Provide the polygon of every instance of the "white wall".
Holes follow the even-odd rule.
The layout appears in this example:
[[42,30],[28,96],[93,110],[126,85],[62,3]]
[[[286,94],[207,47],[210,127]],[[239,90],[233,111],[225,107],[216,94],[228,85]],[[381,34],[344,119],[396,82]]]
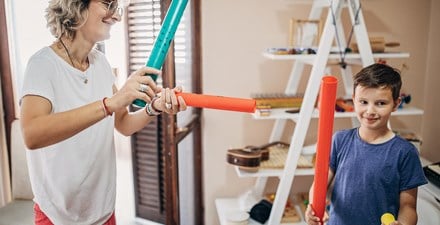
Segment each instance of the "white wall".
[[[289,9],[281,1],[241,0],[202,0],[202,29],[203,87],[204,93],[227,96],[248,98],[253,93],[264,90],[268,92],[278,92],[287,78],[289,66],[284,63],[271,62],[260,55],[265,48],[273,46],[284,46],[287,41],[286,33],[288,26]],[[270,133],[271,121],[261,121],[255,122],[249,114],[223,111],[208,110],[204,110],[203,119],[203,136],[204,186],[205,224],[214,225],[218,223],[214,200],[219,197],[235,197],[241,194],[253,184],[254,179],[241,179],[237,177],[232,167],[226,163],[226,150],[231,147],[240,147],[251,144],[257,145],[267,143]]]
[[[9,31],[11,50],[11,55],[12,67],[14,78],[14,89],[17,99],[20,92],[25,69],[29,58],[36,52],[45,46],[51,45],[56,39],[52,35],[46,25],[45,12],[49,2],[40,0],[36,1],[19,0],[9,1],[8,15]],[[118,82],[122,82],[126,77],[126,60],[124,47],[125,43],[125,29],[122,22],[114,25],[111,31],[111,38],[106,41],[106,52],[107,58],[113,67],[118,68],[119,72]],[[16,114],[19,115],[18,101],[17,100]]]
[[[261,53],[265,48],[286,46],[288,39],[288,23],[290,18],[307,18],[309,6],[289,4],[289,1],[275,0],[268,1],[260,0],[203,0],[202,5],[203,93],[248,98],[252,93],[283,92],[292,62],[272,61],[263,57]],[[433,1],[390,0],[386,1],[376,0],[362,1],[363,11],[369,33],[373,36],[384,36],[387,41],[399,41],[401,46],[392,50],[405,51],[411,54],[410,59],[388,60],[390,64],[398,68],[405,64],[410,68],[402,71],[402,75],[404,82],[403,91],[412,95],[412,105],[425,109],[425,116],[412,116],[393,119],[393,123],[396,128],[412,130],[423,136],[422,154],[439,159],[439,153],[434,153],[439,146],[438,136],[434,133],[439,126],[436,117],[439,107],[433,104],[440,94],[436,89],[439,83],[438,77],[434,73],[439,58],[438,29],[439,2]],[[205,223],[211,225],[219,224],[214,202],[217,197],[236,197],[253,186],[254,178],[238,178],[232,167],[226,163],[226,150],[231,147],[241,147],[252,144],[257,145],[268,142],[273,122],[253,120],[248,114],[205,109],[203,120],[203,140]],[[290,141],[288,135],[284,141]]]
[[425,62],[427,70],[426,71],[425,87],[423,92],[424,96],[424,101],[423,106],[425,110],[425,116],[422,123],[423,147],[424,150],[423,155],[428,158],[433,162],[437,162],[440,161],[440,143],[438,133],[440,129],[440,121],[437,116],[440,115],[440,104],[438,104],[440,96],[439,86],[440,84],[440,77],[437,73],[437,66],[440,65],[440,45],[438,41],[440,38],[440,28],[439,24],[440,18],[440,1],[431,1],[430,9],[429,34],[425,34],[428,38],[427,61]]

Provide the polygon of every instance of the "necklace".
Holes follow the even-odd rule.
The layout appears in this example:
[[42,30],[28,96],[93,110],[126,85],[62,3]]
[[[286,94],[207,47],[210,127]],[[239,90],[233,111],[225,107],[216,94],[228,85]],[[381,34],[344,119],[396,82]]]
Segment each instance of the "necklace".
[[[76,68],[73,60],[72,59],[72,58],[68,49],[60,37],[59,40],[67,54],[68,57],[72,65],[72,66]],[[85,76],[84,78],[82,78],[85,84],[87,84],[88,80]]]

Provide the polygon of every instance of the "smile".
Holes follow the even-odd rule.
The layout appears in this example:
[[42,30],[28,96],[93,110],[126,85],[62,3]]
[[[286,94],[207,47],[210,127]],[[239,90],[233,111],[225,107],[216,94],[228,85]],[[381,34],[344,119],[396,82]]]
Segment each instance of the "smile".
[[369,122],[374,122],[380,119],[378,118],[366,118],[365,116],[364,120],[365,119]]

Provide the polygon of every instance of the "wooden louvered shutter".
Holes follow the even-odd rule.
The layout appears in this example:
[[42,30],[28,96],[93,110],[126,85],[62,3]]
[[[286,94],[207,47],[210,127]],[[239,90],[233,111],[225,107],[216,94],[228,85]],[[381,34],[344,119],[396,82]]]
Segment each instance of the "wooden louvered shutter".
[[[176,115],[161,115],[139,132],[132,136],[132,150],[135,192],[136,216],[142,218],[168,225],[191,224],[198,225],[203,224],[204,219],[202,179],[201,118],[201,108],[191,108]],[[158,84],[167,87],[183,86],[186,92],[201,93],[201,61],[200,30],[200,0],[190,0],[176,33],[175,38],[168,53]],[[127,24],[128,56],[129,73],[144,65],[151,52],[155,39],[160,29],[162,19],[172,0],[132,0],[126,14]],[[188,157],[179,159],[180,153]]]
[[143,129],[132,136],[133,175],[134,179],[135,195],[136,216],[165,224],[166,213],[165,215],[165,193],[164,186],[163,156],[162,151],[157,149],[162,149],[162,144],[161,140],[162,135],[161,128],[161,118],[158,117]]
[[[135,202],[136,217],[144,218],[150,220],[161,223],[165,223],[166,219],[165,208],[166,200],[165,195],[164,164],[162,148],[163,148],[162,116],[158,116],[143,129],[132,136],[132,149]],[[131,0],[126,12],[127,20],[128,60],[129,74],[139,68],[145,65],[147,58],[150,54],[156,35],[160,29],[161,17],[161,6],[159,0]]]

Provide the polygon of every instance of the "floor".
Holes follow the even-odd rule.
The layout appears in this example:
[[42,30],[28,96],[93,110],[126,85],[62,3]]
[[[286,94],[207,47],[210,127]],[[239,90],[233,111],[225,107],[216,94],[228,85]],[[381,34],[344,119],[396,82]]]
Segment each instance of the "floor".
[[118,134],[115,134],[115,140],[117,160],[117,186],[116,209],[116,214],[115,212],[117,223],[119,225],[162,225],[157,223],[144,220],[139,218],[135,218],[134,201],[133,180],[132,171],[131,154],[129,138],[128,137],[124,137]]

